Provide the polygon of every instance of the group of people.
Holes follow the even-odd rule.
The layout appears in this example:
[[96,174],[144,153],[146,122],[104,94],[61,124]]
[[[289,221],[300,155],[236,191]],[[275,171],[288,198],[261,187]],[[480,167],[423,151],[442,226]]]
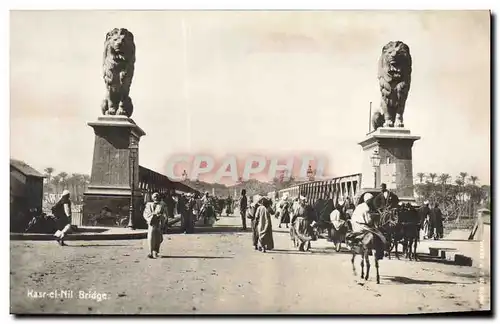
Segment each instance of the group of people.
[[[283,225],[290,229],[290,236],[299,251],[305,251],[309,249],[312,241],[316,239],[315,228],[325,224],[331,241],[334,232],[345,226],[352,236],[370,229],[371,216],[374,211],[390,208],[398,208],[399,198],[393,193],[387,190],[386,184],[382,184],[380,193],[374,197],[371,193],[365,193],[360,203],[354,209],[354,205],[349,199],[337,201],[334,205],[332,200],[325,197],[312,204],[302,195],[294,199],[285,196],[276,200],[260,195],[254,196],[252,203],[246,195],[247,190],[243,189],[239,201],[239,206],[243,229],[247,230],[246,219],[250,220],[252,232],[252,242],[255,249],[264,252],[274,249],[271,215],[279,219],[279,228]],[[189,193],[177,195],[168,191],[164,196],[157,193],[151,194],[152,201],[146,203],[143,213],[143,217],[148,224],[148,232],[149,258],[157,258],[159,254],[163,236],[167,228],[167,220],[174,217],[176,211],[181,217],[181,229],[183,233],[193,233],[195,222],[202,217],[206,217],[206,211],[210,208],[214,208],[220,200],[210,196],[207,191],[201,198],[198,194]],[[443,237],[443,215],[437,203],[431,209],[427,200],[419,209],[421,227],[424,231],[424,238],[430,238],[439,239]],[[68,190],[64,190],[62,197],[52,208],[57,230],[55,234],[57,241],[60,245],[65,245],[64,241],[65,237],[71,229],[71,205],[70,194]],[[226,213],[232,213],[234,202],[230,196],[225,201]],[[213,216],[217,220],[215,212]]]
[[316,221],[316,217],[313,209],[311,205],[307,203],[306,197],[302,196],[293,201],[288,201],[288,198],[278,202],[262,195],[256,195],[251,203],[246,195],[246,190],[243,188],[239,203],[239,206],[243,229],[246,230],[246,219],[250,219],[252,234],[252,242],[254,249],[263,252],[274,249],[274,242],[272,228],[272,215],[278,215],[281,224],[290,224],[290,233],[291,237],[297,244],[300,251],[305,251],[306,244],[310,248],[310,241],[314,239],[313,227]]
[[204,224],[211,224],[218,220],[217,214],[221,215],[224,206],[228,214],[232,212],[233,201],[231,197],[224,199],[212,196],[207,191],[202,197],[197,193],[188,193],[176,195],[172,193],[168,193],[162,196],[156,192],[152,194],[152,201],[146,203],[142,217],[146,220],[148,227],[148,235],[147,237],[149,249],[148,258],[158,258],[161,244],[163,240],[163,235],[167,230],[167,219],[174,217],[175,208],[181,217],[181,232],[185,234],[194,233],[195,223],[198,219],[203,219]]
[[[332,241],[333,233],[343,228],[349,233],[348,238],[353,239],[360,237],[369,230],[373,232],[373,214],[385,210],[397,209],[400,204],[399,196],[388,190],[386,184],[382,184],[379,194],[365,193],[356,207],[348,198],[335,202],[325,197],[311,204],[306,197],[302,196],[292,199],[287,196],[275,200],[259,195],[255,196],[251,204],[243,189],[239,203],[243,229],[246,229],[246,218],[250,219],[251,223],[253,245],[255,249],[264,252],[274,248],[271,226],[271,214],[278,219],[278,227],[285,226],[290,229],[290,235],[299,251],[306,251],[310,248],[311,242],[316,239],[316,230],[323,228],[328,230],[328,240]],[[443,230],[442,213],[437,204],[430,210],[427,200],[419,210],[422,219],[420,228],[425,228],[425,237],[438,239],[443,237]]]
[[440,208],[438,203],[435,203],[433,208],[429,208],[429,201],[426,200],[422,206],[419,209],[420,218],[422,226],[421,227],[423,231],[423,239],[431,239],[438,240],[443,238],[443,214]]

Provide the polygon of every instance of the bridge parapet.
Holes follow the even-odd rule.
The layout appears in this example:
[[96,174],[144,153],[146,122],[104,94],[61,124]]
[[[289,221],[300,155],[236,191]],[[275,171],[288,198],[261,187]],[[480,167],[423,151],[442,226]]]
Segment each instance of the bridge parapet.
[[[298,184],[288,187],[277,192],[280,198],[286,195],[293,198],[297,197],[300,195],[307,197],[309,201],[313,203],[321,198],[333,199],[335,201],[348,198],[352,201],[361,188],[361,173],[347,175],[323,180],[311,181]],[[274,191],[272,194],[273,198],[275,194]]]
[[139,166],[139,190],[144,194],[152,194],[153,192],[157,192],[161,194],[165,194],[169,191],[174,191],[178,193],[199,193],[198,191],[180,182],[173,181],[164,175],[142,166]]

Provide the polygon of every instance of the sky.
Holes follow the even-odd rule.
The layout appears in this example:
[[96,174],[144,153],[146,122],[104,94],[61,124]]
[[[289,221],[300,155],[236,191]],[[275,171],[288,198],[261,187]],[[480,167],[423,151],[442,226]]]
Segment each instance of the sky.
[[101,115],[100,106],[105,90],[102,74],[102,57],[106,32],[116,27],[126,28],[134,34],[136,49],[135,71],[130,94],[134,104],[133,120],[147,133],[140,141],[140,165],[165,174],[169,158],[181,154],[209,154],[222,161],[226,155],[234,154],[242,158],[250,154],[286,157],[308,155],[327,157],[327,175],[339,176],[361,172],[363,151],[358,144],[368,131],[369,103],[378,108],[380,97],[377,75],[377,64],[383,45],[392,40],[403,40],[410,48],[413,61],[412,81],[405,112],[405,126],[422,139],[413,145],[413,173],[450,173],[454,178],[463,171],[479,177],[479,184],[490,184],[490,16],[486,11],[243,11],[12,11],[10,18],[10,142],[11,157],[22,160],[41,171],[48,166],[69,173],[90,173],[95,135],[86,122],[94,121]]

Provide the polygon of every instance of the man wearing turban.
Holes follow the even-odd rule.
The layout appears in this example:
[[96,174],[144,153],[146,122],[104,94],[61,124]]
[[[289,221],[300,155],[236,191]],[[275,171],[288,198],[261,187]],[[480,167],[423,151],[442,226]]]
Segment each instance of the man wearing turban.
[[153,201],[146,204],[144,211],[143,216],[146,221],[148,225],[148,233],[147,238],[149,250],[148,258],[157,258],[160,250],[160,246],[163,241],[163,236],[162,229],[166,221],[166,217],[167,213],[165,204],[162,202],[160,200],[159,194],[155,192],[152,196]]

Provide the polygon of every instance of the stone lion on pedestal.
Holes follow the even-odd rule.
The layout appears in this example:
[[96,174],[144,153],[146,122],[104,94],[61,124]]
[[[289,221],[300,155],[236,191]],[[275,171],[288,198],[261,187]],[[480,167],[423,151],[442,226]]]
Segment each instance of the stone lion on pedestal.
[[129,95],[132,79],[134,74],[135,54],[134,35],[126,29],[122,28],[115,28],[106,34],[106,36],[103,60],[103,78],[106,85],[106,94],[101,106],[104,115],[124,115],[131,118],[133,107],[132,101]]
[[372,117],[372,124],[375,130],[380,127],[404,127],[403,116],[411,82],[412,60],[408,45],[400,41],[391,41],[383,47],[378,66],[378,76],[381,94],[381,98],[380,111],[376,111]]

